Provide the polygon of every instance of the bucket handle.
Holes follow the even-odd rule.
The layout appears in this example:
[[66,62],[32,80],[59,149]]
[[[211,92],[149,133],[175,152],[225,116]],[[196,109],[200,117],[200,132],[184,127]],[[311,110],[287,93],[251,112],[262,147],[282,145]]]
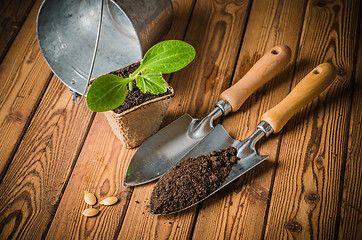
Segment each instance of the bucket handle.
[[91,77],[91,76],[93,72],[94,65],[97,53],[99,41],[101,30],[102,20],[103,16],[103,12],[104,2],[106,0],[101,0],[101,4],[100,15],[98,25],[98,27],[96,39],[94,50],[92,60],[86,85],[83,93],[81,96],[79,102],[77,99],[77,94],[76,93],[71,91],[71,93],[73,96],[72,98],[77,105],[79,105],[82,101],[88,89]]

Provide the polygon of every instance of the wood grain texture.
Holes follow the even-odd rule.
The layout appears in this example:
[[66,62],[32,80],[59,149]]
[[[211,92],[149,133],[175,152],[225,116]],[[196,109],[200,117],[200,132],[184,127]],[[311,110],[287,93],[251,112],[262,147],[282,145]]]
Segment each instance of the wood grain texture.
[[359,44],[357,55],[357,62],[355,66],[355,72],[353,88],[353,94],[352,107],[348,139],[348,143],[346,163],[346,168],[344,176],[343,194],[342,198],[339,231],[338,239],[362,239],[362,162],[362,149],[361,145],[362,141],[362,70],[360,66],[362,66],[362,39],[361,34],[362,28],[362,24],[360,25]]
[[[225,117],[222,124],[230,135],[236,139],[244,139],[254,132],[262,114],[282,100],[289,93],[303,19],[305,5],[304,1],[276,1],[254,0],[251,10],[233,81],[235,84],[255,63],[263,54],[274,46],[280,44],[287,44],[292,50],[292,59],[288,66],[276,77],[250,97],[244,104],[238,112]],[[258,149],[260,154],[270,155],[268,160],[243,176],[234,183],[208,199],[202,205],[198,215],[192,239],[262,239],[263,233],[263,225],[269,202],[270,190],[276,165],[276,161],[281,135],[275,135],[262,142]]]
[[350,92],[352,91],[351,78],[356,41],[355,37],[357,32],[359,1],[309,1],[307,6],[297,63],[296,73],[293,79],[293,86],[315,66],[322,62],[331,61],[337,68],[337,78],[330,88],[300,112],[288,123],[284,129],[278,160],[278,166],[275,177],[265,235],[266,239],[292,238],[301,239],[335,239],[336,235],[335,228],[338,212],[341,176],[347,149],[347,140],[351,101]]
[[0,63],[1,63],[5,55],[12,43],[15,37],[19,31],[35,1],[36,0],[2,0],[0,3],[0,37],[1,35],[0,42]]
[[[282,132],[262,141],[258,149],[260,154],[270,154],[269,159],[220,192],[198,206],[174,215],[154,217],[149,214],[149,199],[154,183],[132,188],[121,187],[127,165],[135,150],[125,150],[114,136],[102,114],[97,115],[92,126],[93,115],[84,104],[77,106],[72,102],[67,88],[52,75],[41,55],[35,39],[35,18],[39,0],[32,9],[0,67],[0,239],[242,239],[362,239],[361,137],[362,132],[361,114],[362,34],[357,34],[358,26],[361,32],[361,2],[353,0],[340,1],[310,0],[295,1],[289,0],[234,0],[174,0],[175,18],[170,32],[164,39],[183,39],[196,47],[197,59],[185,69],[172,75],[169,82],[176,88],[176,94],[164,120],[164,125],[186,112],[201,119],[212,109],[221,92],[239,79],[269,49],[277,44],[288,44],[293,50],[293,61],[286,70],[248,99],[237,113],[230,114],[221,122],[233,138],[242,139],[254,131],[263,113],[275,105],[315,66],[325,61],[331,62],[338,68],[338,76],[334,84],[316,100],[291,119]],[[95,205],[101,212],[96,218],[85,218],[80,212],[87,207],[83,199],[83,190],[94,192],[99,200],[114,195],[120,199],[119,203],[110,207]],[[18,8],[20,0],[14,0],[14,6],[7,6],[18,16],[27,10]],[[357,35],[360,41],[357,52]],[[354,68],[357,70],[352,81]]]
[[[104,114],[97,114],[91,128],[75,166],[71,177],[62,198],[46,238],[49,239],[114,239],[121,223],[127,207],[130,196],[132,192],[130,188],[121,187],[124,175],[128,164],[128,160],[133,154],[135,150],[126,150],[115,136],[107,123]],[[93,206],[101,211],[97,217],[92,218],[88,218],[82,215],[80,212],[89,207],[83,200],[84,191],[94,193],[99,201],[107,197],[112,196],[118,197],[119,201],[116,205],[110,206],[103,206],[97,205]]]
[[1,195],[0,200],[0,238],[27,239],[39,239],[44,236],[56,210],[66,183],[69,178],[75,159],[79,152],[87,132],[92,114],[84,104],[78,106],[73,103],[68,89],[57,78],[53,77],[51,82],[43,97],[8,169],[0,186]]
[[[186,112],[190,114],[194,117],[201,118],[214,108],[214,105],[219,98],[219,94],[230,85],[232,74],[237,56],[247,17],[250,1],[216,1],[202,0],[196,2],[190,22],[184,40],[194,46],[196,50],[196,59],[185,69],[172,75],[170,83],[175,90],[175,95],[166,114],[165,123],[169,123],[173,120]],[[140,214],[148,208],[148,203],[154,183],[143,186],[140,186],[135,188],[118,239],[140,239],[141,235],[144,239],[186,239],[191,237],[196,208],[177,214],[162,217],[152,216],[147,212],[144,214]],[[139,201],[139,206],[135,203]]]
[[195,4],[195,0],[170,0],[172,1],[173,9],[173,15],[172,24],[170,29],[166,36],[165,35],[163,40],[170,40],[177,39],[182,40],[190,20],[191,14]]
[[154,184],[153,182],[148,184],[139,186],[134,189],[130,203],[120,232],[118,236],[118,240],[127,239],[189,239],[191,234],[191,228],[194,222],[195,211],[195,207],[181,213],[163,216],[154,216],[149,214],[149,201]]
[[21,30],[17,36],[11,48],[8,52],[4,60],[0,66],[0,150],[0,179],[1,179],[7,166],[11,160],[15,150],[18,145],[24,130],[28,124],[31,117],[50,79],[51,72],[42,56],[37,42],[35,33],[36,17],[37,11],[42,1],[38,0],[35,4]]

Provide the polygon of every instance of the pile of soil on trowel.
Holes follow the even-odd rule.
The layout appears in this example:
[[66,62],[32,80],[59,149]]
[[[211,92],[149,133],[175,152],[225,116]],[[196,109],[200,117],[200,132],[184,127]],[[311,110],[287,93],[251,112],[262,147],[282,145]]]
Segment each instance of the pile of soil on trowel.
[[217,151],[213,151],[209,154],[187,159],[176,164],[158,181],[154,188],[150,202],[150,211],[155,214],[165,214],[180,210],[189,206],[199,201],[209,194],[216,190],[224,181],[231,171],[232,167],[239,159],[236,155],[238,151],[234,148],[230,147],[225,149],[221,149]]

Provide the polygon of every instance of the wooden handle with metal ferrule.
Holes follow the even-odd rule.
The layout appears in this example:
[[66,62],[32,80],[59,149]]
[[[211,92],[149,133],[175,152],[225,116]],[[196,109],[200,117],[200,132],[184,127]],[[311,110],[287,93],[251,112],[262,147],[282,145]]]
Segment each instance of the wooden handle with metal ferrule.
[[262,115],[261,120],[263,120],[270,124],[273,129],[273,133],[276,133],[280,131],[291,117],[304,106],[311,101],[321,93],[332,83],[336,76],[336,71],[333,65],[329,63],[323,63],[315,68],[297,84],[291,92],[277,105]]
[[291,51],[289,47],[284,45],[279,46],[275,46],[264,55],[238,82],[226,90],[222,92],[220,98],[225,100],[230,103],[233,112],[237,111],[244,102],[250,95],[267,82],[271,79],[289,63],[291,56]]

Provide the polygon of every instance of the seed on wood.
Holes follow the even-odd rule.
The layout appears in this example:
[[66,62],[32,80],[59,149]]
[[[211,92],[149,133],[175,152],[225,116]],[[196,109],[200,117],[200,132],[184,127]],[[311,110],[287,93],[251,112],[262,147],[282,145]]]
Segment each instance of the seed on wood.
[[86,209],[81,212],[84,216],[89,217],[93,217],[97,215],[98,215],[99,211],[98,209],[93,208],[89,208],[87,209]]
[[101,201],[100,202],[101,205],[105,205],[109,206],[114,204],[118,202],[118,198],[116,197],[109,197],[105,199],[104,199]]
[[97,200],[94,194],[92,193],[90,193],[86,191],[84,191],[84,199],[87,204],[91,205],[95,205],[97,201]]

